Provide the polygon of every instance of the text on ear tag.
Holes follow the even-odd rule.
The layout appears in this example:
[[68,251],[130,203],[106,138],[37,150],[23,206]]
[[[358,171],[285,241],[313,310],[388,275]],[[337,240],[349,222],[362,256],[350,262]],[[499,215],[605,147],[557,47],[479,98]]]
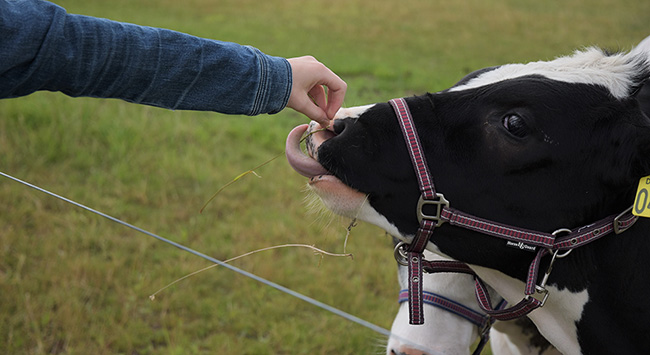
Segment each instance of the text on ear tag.
[[636,195],[632,211],[634,215],[642,217],[650,217],[650,176],[647,176],[640,179],[638,186]]

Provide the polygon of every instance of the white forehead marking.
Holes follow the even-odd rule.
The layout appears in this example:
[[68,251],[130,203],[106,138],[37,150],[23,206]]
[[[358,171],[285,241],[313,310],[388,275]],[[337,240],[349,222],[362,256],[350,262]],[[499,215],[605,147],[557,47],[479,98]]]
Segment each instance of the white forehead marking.
[[602,86],[608,89],[614,97],[621,99],[629,95],[640,65],[648,65],[647,59],[636,50],[628,54],[623,53],[608,55],[598,48],[589,48],[583,51],[577,51],[571,56],[561,57],[551,61],[541,61],[524,64],[508,64],[482,74],[460,86],[452,88],[448,91],[458,91],[476,88],[501,81],[529,75],[540,75],[553,80],[571,83],[593,84]]
[[376,105],[377,104],[370,104],[368,105],[360,106],[348,108],[341,108],[336,114],[334,118],[334,119],[345,118],[354,118],[358,117],[372,107]]

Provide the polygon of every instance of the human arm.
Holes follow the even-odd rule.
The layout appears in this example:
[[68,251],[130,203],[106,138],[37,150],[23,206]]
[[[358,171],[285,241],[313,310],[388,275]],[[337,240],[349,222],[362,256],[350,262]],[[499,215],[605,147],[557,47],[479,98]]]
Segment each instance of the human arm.
[[84,16],[67,14],[64,9],[48,2],[31,0],[0,0],[0,98],[24,96],[39,90],[60,91],[72,97],[83,96],[123,99],[127,101],[173,109],[202,110],[234,114],[256,115],[262,113],[275,113],[286,107],[292,88],[291,67],[286,59],[267,55],[251,47],[200,38],[168,30],[141,26]]

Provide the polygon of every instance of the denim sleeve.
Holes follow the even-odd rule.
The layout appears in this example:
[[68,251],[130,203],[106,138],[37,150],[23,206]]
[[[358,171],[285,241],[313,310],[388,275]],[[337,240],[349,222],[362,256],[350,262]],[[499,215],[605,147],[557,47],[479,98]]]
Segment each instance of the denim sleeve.
[[267,55],[254,48],[233,43],[204,39],[173,31],[129,24],[85,16],[67,14],[63,8],[48,2],[39,0],[0,0],[0,98],[9,98],[27,95],[39,90],[58,91],[74,97],[81,96],[122,99],[127,101],[172,109],[214,111],[223,113],[253,115],[278,112],[286,106],[291,91],[292,75],[287,59]]

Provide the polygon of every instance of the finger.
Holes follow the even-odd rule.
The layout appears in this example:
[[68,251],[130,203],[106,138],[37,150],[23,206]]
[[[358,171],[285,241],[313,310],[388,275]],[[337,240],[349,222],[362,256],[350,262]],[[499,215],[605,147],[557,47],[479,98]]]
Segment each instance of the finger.
[[342,106],[347,89],[347,84],[335,74],[328,69],[329,73],[330,73],[328,81],[321,83],[327,87],[327,106],[322,106],[326,111],[327,115],[330,119],[333,118],[336,113],[340,108]]
[[310,89],[308,93],[312,99],[313,99],[315,104],[324,110],[327,106],[327,97],[324,86],[319,85],[317,85]]
[[321,125],[322,127],[327,128],[330,124],[330,120],[324,110],[310,103],[306,106],[305,106],[303,111],[300,111],[304,114]]
[[343,87],[337,90],[331,89],[333,88],[328,87],[328,103],[326,107],[324,107],[328,118],[333,119],[336,114],[341,107],[343,103],[347,87],[344,82]]
[[311,119],[319,123],[324,127],[328,127],[330,123],[326,113],[322,108],[317,106],[311,99],[305,96],[303,100],[302,98],[293,108],[297,111],[305,115]]

